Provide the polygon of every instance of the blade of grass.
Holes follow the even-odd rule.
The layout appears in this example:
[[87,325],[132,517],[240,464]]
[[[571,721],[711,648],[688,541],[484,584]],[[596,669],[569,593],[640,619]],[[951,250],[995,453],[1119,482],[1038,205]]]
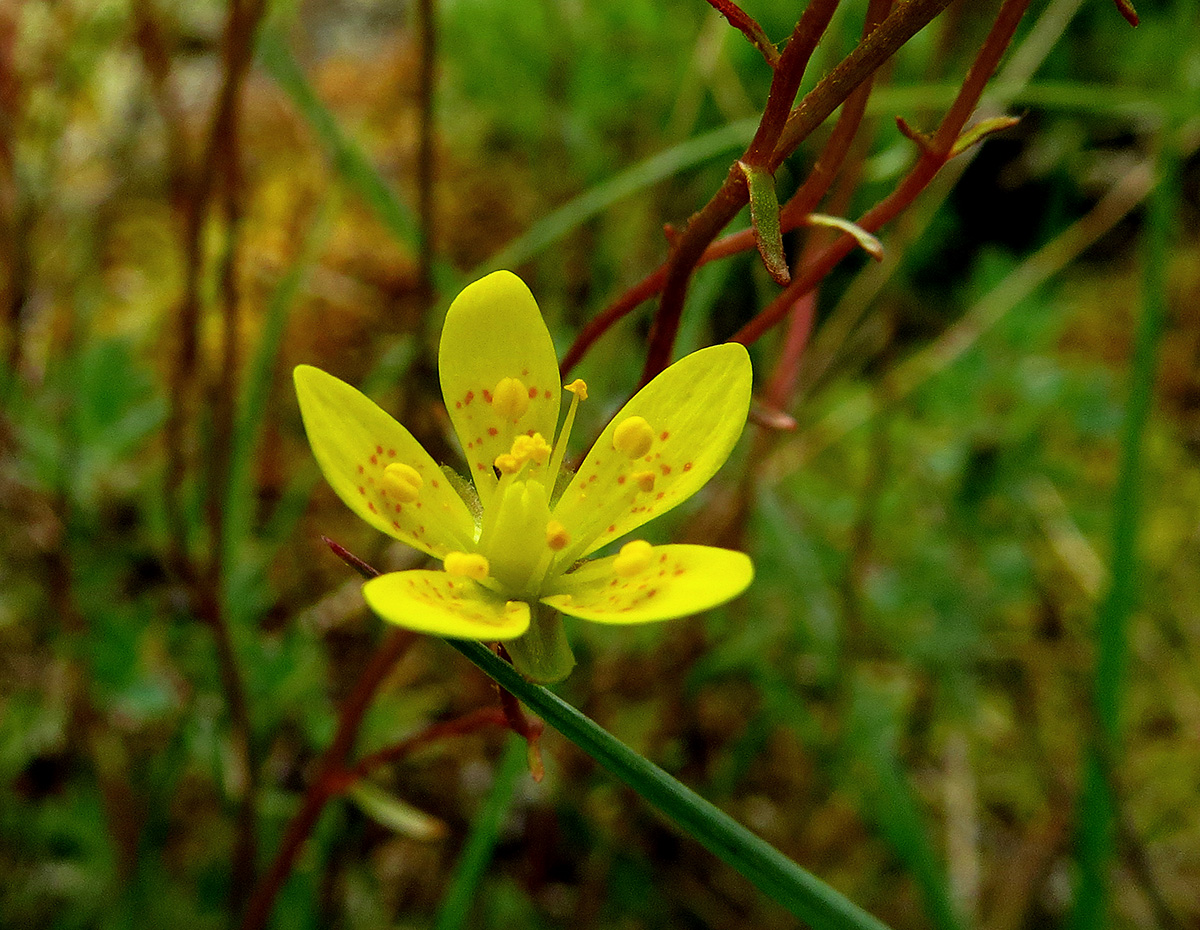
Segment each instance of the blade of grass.
[[260,338],[245,374],[244,388],[237,421],[231,438],[230,473],[226,503],[225,537],[222,542],[227,566],[236,564],[240,547],[250,533],[252,502],[250,470],[259,431],[265,417],[276,361],[292,306],[328,235],[335,209],[328,199],[319,209],[293,261],[281,277],[268,301]]
[[740,824],[624,744],[548,690],[527,681],[508,664],[477,642],[448,640],[451,645],[521,701],[721,860],[735,869],[769,897],[816,930],[886,930],[886,925],[828,886]]
[[1172,222],[1178,198],[1178,161],[1169,141],[1171,134],[1163,133],[1164,144],[1158,160],[1158,179],[1148,198],[1144,245],[1144,291],[1132,362],[1128,402],[1121,440],[1120,462],[1112,505],[1112,548],[1108,590],[1098,612],[1095,629],[1094,726],[1085,764],[1083,789],[1079,804],[1077,836],[1078,874],[1072,924],[1078,930],[1097,930],[1108,925],[1108,874],[1115,849],[1115,800],[1109,778],[1111,765],[1119,763],[1122,690],[1127,652],[1127,628],[1137,595],[1139,529],[1142,519],[1141,500],[1144,477],[1141,465],[1144,436],[1153,400],[1159,342],[1166,310],[1166,271]]
[[450,884],[437,915],[435,930],[453,930],[465,926],[480,883],[491,859],[498,840],[502,819],[510,807],[518,778],[526,770],[527,748],[524,738],[513,736],[509,741],[496,769],[491,790],[473,821],[466,844],[450,879]]
[[[279,30],[268,26],[261,30],[257,48],[258,62],[287,95],[313,130],[330,160],[337,175],[347,187],[357,193],[395,238],[417,252],[420,246],[420,230],[412,210],[395,192],[358,145],[343,132],[335,117],[319,98],[296,61]],[[452,293],[458,290],[459,275],[447,262],[435,259],[431,269],[436,289],[443,293]]]
[[752,137],[758,123],[753,118],[734,122],[676,145],[638,163],[571,200],[536,223],[481,265],[471,271],[467,278],[473,280],[490,271],[505,268],[514,268],[530,259],[619,200],[686,169],[697,166],[722,153],[743,148]]

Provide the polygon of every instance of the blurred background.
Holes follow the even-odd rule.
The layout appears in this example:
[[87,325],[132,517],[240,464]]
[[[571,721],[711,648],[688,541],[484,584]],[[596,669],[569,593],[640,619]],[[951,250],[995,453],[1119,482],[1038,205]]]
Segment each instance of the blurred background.
[[[585,323],[666,257],[663,223],[681,224],[708,200],[758,124],[771,76],[760,54],[701,0],[445,0],[432,11],[397,0],[282,0],[269,6],[253,54],[229,40],[230,7],[212,0],[10,0],[0,6],[0,336],[0,926],[11,927],[228,927],[282,839],[356,678],[386,631],[362,606],[358,579],[320,540],[324,533],[380,568],[415,567],[418,557],[359,523],[322,482],[307,447],[291,387],[291,367],[309,362],[362,387],[447,463],[457,463],[436,387],[436,342],[444,309],[460,286],[498,266],[523,275],[564,354]],[[1065,923],[1089,849],[1084,758],[1098,731],[1120,721],[1099,764],[1112,806],[1111,927],[1200,925],[1200,35],[1193,0],[1141,0],[1136,30],[1105,0],[1035,0],[980,110],[1022,120],[954,161],[883,234],[884,262],[851,255],[817,289],[815,327],[797,366],[784,367],[778,330],[753,345],[757,384],[794,377],[783,408],[766,411],[706,493],[649,527],[651,540],[718,539],[752,554],[758,577],[745,597],[708,615],[638,629],[569,625],[580,665],[557,693],[894,928],[1017,930]],[[492,728],[438,741],[330,802],[275,903],[274,928],[453,927],[445,899],[468,836],[489,835],[466,927],[791,928],[796,921],[549,730],[543,739],[547,776],[535,784],[505,732]],[[884,68],[831,212],[855,218],[893,189],[915,155],[892,117],[932,130],[953,97],[999,5],[958,0]],[[365,715],[359,754],[496,702],[491,683],[439,640],[420,639],[392,667]],[[752,250],[702,267],[690,288],[677,354],[729,338],[779,292]],[[606,331],[575,368],[592,394],[573,435],[588,438],[638,385],[653,302]],[[807,90],[858,41],[865,2],[844,0],[804,82]],[[790,35],[799,5],[747,0],[771,40]],[[804,180],[829,128],[821,129],[778,172],[781,196]],[[432,72],[421,62],[430,23],[437,41]],[[1149,402],[1145,436],[1129,425]]]

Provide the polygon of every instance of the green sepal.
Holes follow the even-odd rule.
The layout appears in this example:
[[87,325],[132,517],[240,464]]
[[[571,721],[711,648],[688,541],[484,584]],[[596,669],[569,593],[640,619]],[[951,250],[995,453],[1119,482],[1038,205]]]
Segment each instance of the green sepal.
[[502,642],[515,668],[527,679],[536,683],[549,684],[563,680],[569,675],[575,664],[575,659],[566,635],[561,616],[558,611],[545,605],[537,605],[532,611],[532,621],[527,631],[518,638]]
[[773,175],[765,167],[752,165],[739,161],[738,165],[747,180],[752,224],[758,249],[766,268],[778,285],[785,286],[791,282],[790,273],[783,247],[779,205]]

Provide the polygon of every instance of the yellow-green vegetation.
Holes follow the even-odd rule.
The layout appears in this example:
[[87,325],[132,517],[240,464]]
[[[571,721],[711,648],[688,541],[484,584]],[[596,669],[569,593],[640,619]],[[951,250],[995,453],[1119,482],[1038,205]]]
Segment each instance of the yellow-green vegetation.
[[1200,9],[1195,1],[1011,0],[744,0],[588,0],[576,3],[199,0],[23,0],[0,5],[0,927],[762,929],[1020,930],[1037,926],[1169,930],[1200,925],[1200,316]]

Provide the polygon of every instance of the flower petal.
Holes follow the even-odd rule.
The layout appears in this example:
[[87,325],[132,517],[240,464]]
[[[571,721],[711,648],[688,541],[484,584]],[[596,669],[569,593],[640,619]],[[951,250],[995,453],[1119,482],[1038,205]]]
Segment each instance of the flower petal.
[[[558,365],[553,343],[534,298],[523,282],[509,271],[497,271],[466,287],[451,304],[446,316],[439,349],[439,373],[445,403],[482,500],[486,503],[496,482],[492,464],[497,456],[509,452],[515,435],[538,433],[552,443],[558,418],[561,390]],[[500,397],[495,396],[503,381]]]
[[746,589],[753,577],[753,566],[750,558],[741,552],[698,545],[672,544],[652,548],[646,567],[632,574],[618,574],[617,567],[618,556],[592,561],[561,577],[554,586],[555,594],[543,598],[542,602],[570,615],[601,623],[626,624],[656,621],[697,613],[728,601]]
[[[355,388],[312,366],[298,366],[294,373],[296,390],[309,441],[319,465],[330,486],[353,511],[377,529],[437,558],[449,551],[473,547],[475,527],[473,516],[433,459],[405,428]],[[392,462],[408,466],[417,475],[408,486],[409,494],[393,486],[384,471]]]
[[442,571],[415,570],[385,574],[366,582],[362,588],[365,599],[373,611],[385,620],[414,631],[454,638],[492,641],[520,636],[528,629],[530,622],[529,605],[520,601],[506,601],[469,579],[452,576]]
[[750,400],[753,375],[748,354],[741,344],[725,343],[692,353],[665,370],[634,396],[613,419],[592,448],[556,506],[553,515],[568,531],[572,540],[556,561],[565,566],[681,503],[705,484],[725,461],[744,428]]

